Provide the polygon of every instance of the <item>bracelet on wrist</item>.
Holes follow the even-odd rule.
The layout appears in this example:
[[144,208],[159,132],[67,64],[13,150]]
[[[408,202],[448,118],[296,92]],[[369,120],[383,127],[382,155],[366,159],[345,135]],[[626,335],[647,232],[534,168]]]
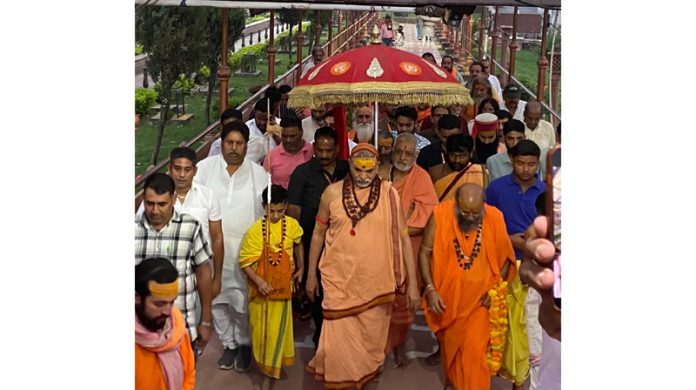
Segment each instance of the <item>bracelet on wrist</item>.
[[426,292],[430,290],[435,291],[434,285],[431,283],[426,285],[425,290]]
[[212,324],[209,322],[205,321],[201,321],[199,325],[202,326],[208,327],[209,328],[213,328]]

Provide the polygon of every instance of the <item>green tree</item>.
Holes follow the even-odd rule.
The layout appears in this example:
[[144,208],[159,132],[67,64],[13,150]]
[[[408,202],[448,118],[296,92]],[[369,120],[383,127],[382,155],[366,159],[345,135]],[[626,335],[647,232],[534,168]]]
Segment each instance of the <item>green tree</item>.
[[314,46],[319,46],[322,31],[329,23],[329,19],[331,15],[331,11],[321,10],[312,10],[307,13],[306,19],[312,22],[306,35],[307,39],[309,39],[309,54]]
[[287,44],[288,58],[292,60],[292,43],[293,39],[292,32],[293,26],[297,24],[299,17],[299,13],[297,9],[281,9],[278,13],[278,17],[281,23],[288,24],[290,28],[289,33],[287,40]]
[[[219,68],[222,48],[222,10],[217,8],[207,7],[195,7],[199,17],[205,27],[201,41],[205,43],[206,49],[205,63],[211,72],[208,78],[208,90],[205,103],[205,120],[207,124],[211,123],[210,113],[213,91],[217,83],[217,72]],[[245,10],[241,9],[230,9],[228,16],[228,45],[230,45],[240,37],[245,26]],[[225,52],[229,52],[229,48]]]
[[159,125],[156,130],[156,135],[154,149],[149,163],[153,165],[157,163],[165,128],[169,113],[169,107],[172,96],[173,85],[181,74],[189,74],[199,69],[204,62],[207,54],[206,43],[201,42],[201,37],[207,26],[203,25],[202,18],[197,17],[196,7],[180,7],[146,6],[140,8],[136,14],[136,40],[143,45],[144,52],[148,53],[147,67],[153,79],[161,84],[160,99],[162,107],[160,113]]

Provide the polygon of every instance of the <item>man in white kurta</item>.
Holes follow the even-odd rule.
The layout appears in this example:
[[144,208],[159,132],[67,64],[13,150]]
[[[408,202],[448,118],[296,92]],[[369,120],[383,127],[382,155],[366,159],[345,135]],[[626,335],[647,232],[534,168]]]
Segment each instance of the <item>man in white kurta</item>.
[[222,212],[222,223],[225,256],[222,277],[222,289],[218,297],[213,300],[212,311],[215,328],[225,350],[217,365],[222,369],[234,369],[241,372],[247,371],[251,363],[251,352],[248,322],[247,281],[239,266],[239,249],[242,238],[254,221],[262,216],[261,193],[267,185],[267,176],[265,170],[259,165],[245,158],[249,136],[249,129],[244,123],[234,122],[225,126],[221,134],[221,154],[209,157],[198,163],[198,171],[194,179],[214,191],[219,196]]
[[249,130],[249,140],[247,146],[246,158],[258,164],[262,162],[268,152],[279,144],[272,135],[272,131],[268,132],[269,128],[278,128],[279,119],[272,115],[270,118],[272,124],[269,125],[268,104],[267,100],[261,99],[256,104],[254,108],[254,117],[245,123]]

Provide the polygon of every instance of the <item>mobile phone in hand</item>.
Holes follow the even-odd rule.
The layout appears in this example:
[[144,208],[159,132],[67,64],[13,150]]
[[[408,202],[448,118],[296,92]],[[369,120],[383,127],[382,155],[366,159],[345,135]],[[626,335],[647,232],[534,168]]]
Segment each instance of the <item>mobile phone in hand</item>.
[[556,255],[553,261],[554,281],[553,291],[554,305],[561,310],[561,209],[561,145],[559,144],[550,149],[547,155],[546,166],[546,186],[547,190],[546,203],[546,212],[549,223],[548,234],[548,239],[553,242],[556,249]]

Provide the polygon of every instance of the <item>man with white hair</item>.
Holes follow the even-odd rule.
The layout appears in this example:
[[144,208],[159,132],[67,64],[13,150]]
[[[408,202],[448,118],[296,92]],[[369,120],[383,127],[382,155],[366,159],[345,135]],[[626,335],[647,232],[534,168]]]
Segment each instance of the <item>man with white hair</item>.
[[[439,202],[428,172],[419,166],[415,164],[417,153],[417,137],[411,133],[404,132],[397,136],[391,154],[391,161],[380,160],[380,176],[385,180],[392,181],[392,185],[398,192],[404,212],[415,260],[420,248],[423,231],[430,215]],[[406,294],[397,293],[392,309],[392,314],[387,343],[386,353],[394,352],[394,358],[398,367],[405,366],[408,362],[406,356],[405,343],[410,326],[414,318],[413,314],[408,310]],[[416,280],[421,280],[418,270]]]
[[358,143],[362,142],[371,143],[373,142],[373,136],[375,131],[374,124],[374,118],[372,109],[368,106],[357,106],[353,112],[353,129],[348,132],[348,139]]
[[311,69],[323,61],[325,53],[323,48],[319,46],[315,46],[312,50],[311,57],[312,55],[312,59],[304,65],[301,74],[301,78],[305,76],[309,71]]
[[326,113],[326,109],[325,106],[321,106],[318,108],[312,108],[310,112],[311,112],[311,116],[306,118],[302,120],[301,125],[303,132],[302,137],[305,142],[310,143],[314,142],[314,134],[318,128],[326,126],[326,123],[324,117]]

